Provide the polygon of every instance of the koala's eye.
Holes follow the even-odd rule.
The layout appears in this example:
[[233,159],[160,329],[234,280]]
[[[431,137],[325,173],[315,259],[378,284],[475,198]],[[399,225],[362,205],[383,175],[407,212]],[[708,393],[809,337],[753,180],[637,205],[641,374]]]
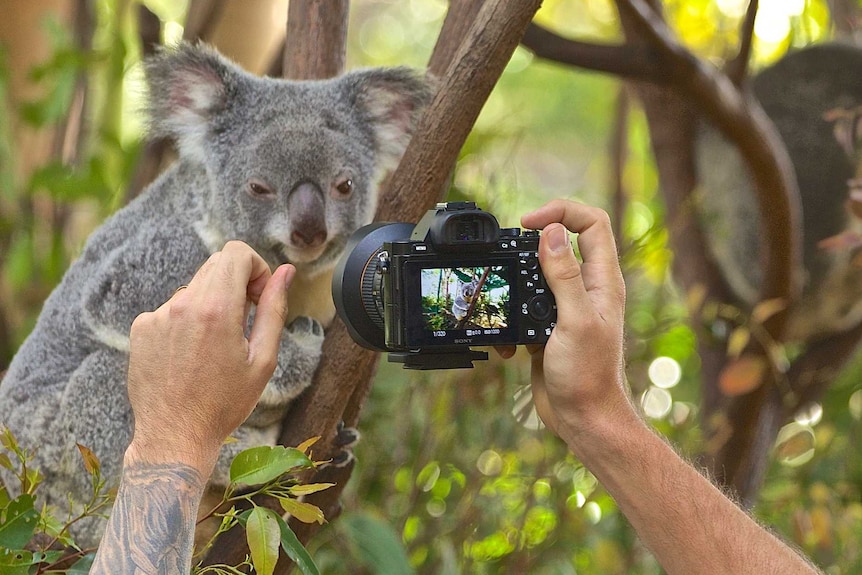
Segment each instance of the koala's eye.
[[349,197],[352,193],[354,189],[354,184],[352,179],[347,178],[336,185],[336,189],[338,193],[341,197],[345,198]]
[[250,181],[247,186],[248,191],[252,196],[259,197],[271,197],[275,195],[273,191],[267,186],[261,182],[257,181]]

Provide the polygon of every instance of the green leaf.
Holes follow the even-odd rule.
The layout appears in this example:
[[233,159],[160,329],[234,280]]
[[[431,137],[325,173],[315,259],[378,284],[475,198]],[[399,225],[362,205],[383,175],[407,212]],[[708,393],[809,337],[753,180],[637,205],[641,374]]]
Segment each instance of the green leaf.
[[233,483],[241,483],[249,485],[259,485],[272,480],[295,468],[308,468],[314,465],[307,456],[297,449],[280,446],[271,447],[267,446],[261,446],[246,450],[237,455],[231,463],[230,472],[230,478]]
[[0,444],[7,449],[11,450],[17,454],[20,451],[16,440],[10,429],[7,427],[3,427],[2,432],[0,432]]
[[84,575],[88,574],[92,566],[95,556],[95,552],[91,552],[82,557],[71,567],[66,571],[66,575]]
[[279,517],[279,525],[281,529],[281,546],[287,555],[300,569],[304,575],[319,575],[319,571],[307,550],[299,541],[295,534],[286,523]]
[[28,551],[7,549],[0,547],[0,572],[4,575],[28,575],[30,566],[34,564],[34,558],[33,553]]
[[283,509],[300,521],[307,523],[316,522],[322,525],[325,521],[324,515],[320,508],[312,504],[298,501],[290,498],[280,498],[279,500]]
[[368,514],[353,514],[342,516],[338,522],[339,530],[346,535],[352,546],[356,548],[359,560],[372,572],[378,575],[402,575],[415,573],[400,538],[389,524]]
[[39,514],[34,508],[34,499],[32,495],[23,494],[9,504],[0,518],[0,546],[9,549],[21,549],[32,537],[38,521]]
[[261,507],[255,507],[248,517],[246,525],[247,540],[255,570],[258,575],[272,575],[278,558],[278,551],[281,532],[279,522],[280,518],[269,509]]

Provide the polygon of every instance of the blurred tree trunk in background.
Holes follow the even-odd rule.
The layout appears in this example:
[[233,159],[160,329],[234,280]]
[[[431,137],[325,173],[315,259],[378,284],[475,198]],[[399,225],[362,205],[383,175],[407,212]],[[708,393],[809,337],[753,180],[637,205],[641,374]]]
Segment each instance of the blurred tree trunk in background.
[[[9,179],[0,185],[0,198],[0,243],[0,270],[5,270],[13,241],[22,239],[20,234],[31,234],[27,241],[18,244],[30,246],[31,251],[56,252],[50,245],[33,246],[37,238],[52,238],[48,244],[61,243],[68,221],[69,213],[66,207],[43,195],[24,193],[35,171],[54,160],[71,166],[80,160],[80,151],[85,135],[87,83],[82,75],[75,80],[68,112],[61,117],[42,119],[27,118],[23,110],[37,102],[59,102],[46,83],[33,77],[34,70],[50,61],[61,41],[58,37],[59,31],[67,23],[71,23],[74,46],[83,51],[88,50],[93,29],[92,13],[86,0],[49,0],[37,2],[26,0],[6,0],[0,22],[0,55],[6,60],[2,63],[8,71],[5,103],[9,125],[5,134],[9,142],[7,160],[10,165],[1,167]],[[18,345],[11,334],[20,330],[26,318],[24,311],[41,305],[48,293],[40,289],[23,289],[9,284],[7,273],[0,277],[0,371],[7,366]]]

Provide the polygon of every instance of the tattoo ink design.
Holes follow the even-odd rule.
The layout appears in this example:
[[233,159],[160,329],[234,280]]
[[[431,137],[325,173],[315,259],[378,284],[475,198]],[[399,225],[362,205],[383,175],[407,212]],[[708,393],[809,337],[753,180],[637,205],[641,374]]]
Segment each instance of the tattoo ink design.
[[205,483],[199,472],[193,468],[182,464],[164,464],[160,465],[134,464],[124,470],[116,501],[98,552],[89,575],[147,575],[151,574],[168,575],[189,574],[191,565],[196,516]]

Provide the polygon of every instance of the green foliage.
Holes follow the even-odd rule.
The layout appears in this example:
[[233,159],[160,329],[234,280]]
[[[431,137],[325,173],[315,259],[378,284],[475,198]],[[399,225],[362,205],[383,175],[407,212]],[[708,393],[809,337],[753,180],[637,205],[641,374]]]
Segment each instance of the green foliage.
[[[285,510],[301,521],[324,523],[321,509],[296,498],[330,488],[334,484],[303,484],[294,477],[296,473],[317,467],[306,453],[313,441],[309,441],[299,448],[269,447],[249,449],[238,454],[231,466],[231,482],[218,506],[199,521],[219,517],[221,522],[214,536],[194,557],[202,557],[220,534],[239,525],[244,526],[251,556],[238,566],[218,565],[203,567],[199,563],[191,569],[193,574],[237,574],[244,566],[253,568],[257,574],[271,575],[281,549],[294,561],[304,575],[318,575],[319,571],[311,557],[281,515],[255,504],[252,498],[261,493],[277,498]],[[0,466],[13,472],[19,483],[14,490],[21,494],[12,499],[8,487],[0,483],[0,574],[39,575],[45,573],[88,573],[97,549],[82,549],[74,540],[70,528],[83,519],[104,518],[116,495],[101,474],[100,461],[88,448],[78,444],[84,470],[91,478],[91,498],[78,512],[59,518],[55,509],[37,503],[37,491],[42,479],[38,471],[29,466],[32,454],[21,448],[7,427],[0,430]],[[250,509],[238,514],[236,505],[240,503],[251,505]],[[250,492],[235,493],[241,487],[254,487]],[[229,511],[222,513],[217,511],[229,506]]]

